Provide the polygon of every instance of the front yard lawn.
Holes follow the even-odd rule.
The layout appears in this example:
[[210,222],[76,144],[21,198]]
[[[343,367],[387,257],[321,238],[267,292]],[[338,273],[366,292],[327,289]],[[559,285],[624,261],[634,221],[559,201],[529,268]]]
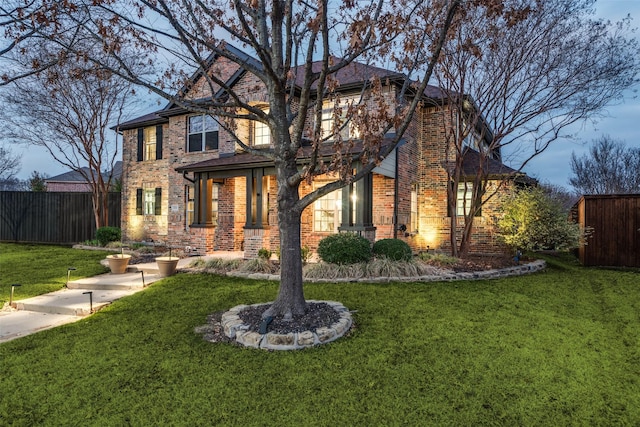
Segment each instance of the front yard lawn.
[[14,299],[23,299],[58,290],[65,285],[67,278],[67,271],[69,267],[77,268],[71,275],[71,280],[100,274],[109,271],[100,264],[100,260],[104,259],[108,253],[102,251],[76,250],[66,247],[47,245],[30,245],[6,243],[0,243],[0,309],[4,303],[9,301],[10,289],[12,284],[19,284],[23,285],[15,290]]
[[0,425],[202,425],[283,426],[528,425],[639,425],[640,417],[640,278],[637,272],[582,268],[572,262],[550,259],[546,273],[491,281],[371,284],[305,284],[306,298],[336,300],[353,310],[356,326],[349,336],[327,345],[294,352],[269,352],[204,341],[193,329],[205,323],[208,314],[234,306],[273,300],[278,283],[199,274],[179,274],[156,283],[144,291],[122,300],[84,320],[0,345],[2,388],[0,395]]

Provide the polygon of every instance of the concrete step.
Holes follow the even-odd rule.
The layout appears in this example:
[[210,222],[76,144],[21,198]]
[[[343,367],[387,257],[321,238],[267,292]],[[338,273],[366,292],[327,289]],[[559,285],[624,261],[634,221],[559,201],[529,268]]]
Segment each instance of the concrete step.
[[59,326],[68,323],[75,322],[82,317],[68,315],[44,313],[25,311],[7,311],[5,312],[0,312],[0,343],[32,334],[39,331]]
[[130,290],[135,289],[139,290],[148,285],[162,278],[156,273],[144,271],[144,276],[139,272],[129,272],[122,274],[112,274],[110,273],[78,280],[68,282],[67,287],[69,289],[100,290]]
[[[27,311],[52,314],[57,314],[73,316],[86,316],[110,304],[115,300],[133,294],[140,289],[118,290],[99,290],[89,291],[82,289],[64,289],[62,290],[35,297],[17,301],[15,302],[16,308],[20,311]],[[91,300],[89,293],[91,291]]]

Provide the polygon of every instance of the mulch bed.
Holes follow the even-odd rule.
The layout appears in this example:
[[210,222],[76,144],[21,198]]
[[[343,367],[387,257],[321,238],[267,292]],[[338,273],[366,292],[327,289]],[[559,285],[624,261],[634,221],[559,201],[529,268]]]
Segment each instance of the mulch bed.
[[468,256],[458,261],[458,263],[449,267],[456,272],[469,272],[482,271],[512,267],[518,265],[514,258],[506,255],[480,256],[476,254],[472,256]]

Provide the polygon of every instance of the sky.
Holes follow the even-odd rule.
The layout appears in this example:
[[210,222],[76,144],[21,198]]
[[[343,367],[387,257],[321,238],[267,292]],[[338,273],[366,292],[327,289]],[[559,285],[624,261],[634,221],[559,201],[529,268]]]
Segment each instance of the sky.
[[[628,147],[640,147],[640,100],[635,93],[640,87],[636,87],[626,93],[625,99],[613,105],[609,106],[605,112],[605,117],[598,119],[597,123],[587,123],[575,128],[575,140],[570,141],[564,140],[556,141],[544,152],[529,163],[523,170],[529,175],[543,182],[571,189],[568,180],[571,175],[570,160],[572,152],[579,156],[586,154],[592,141],[603,135],[608,135],[614,139],[624,141]],[[12,147],[14,153],[22,153],[22,166],[17,178],[26,179],[35,171],[50,177],[69,171],[68,169],[56,163],[44,149],[39,147]],[[617,21],[631,15],[633,27],[640,27],[640,0],[598,0],[596,4],[596,17]],[[164,101],[159,104],[151,100],[145,107],[141,108],[140,115],[159,109],[164,105]]]

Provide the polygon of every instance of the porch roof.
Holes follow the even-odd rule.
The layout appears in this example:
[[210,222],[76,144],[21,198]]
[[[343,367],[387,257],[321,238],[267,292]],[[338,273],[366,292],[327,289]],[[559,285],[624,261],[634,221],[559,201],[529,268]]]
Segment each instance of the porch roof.
[[[259,167],[274,167],[274,161],[266,156],[241,151],[231,155],[214,158],[191,164],[178,167],[175,170],[179,172],[208,172],[230,170],[249,169]],[[332,143],[325,143],[320,146],[319,151],[320,158],[326,159],[330,158],[336,153],[336,149]],[[350,149],[342,152],[344,156],[350,155],[355,156],[361,154],[364,150],[362,141],[356,141]],[[306,145],[300,148],[297,158],[298,162],[302,162],[310,158],[313,147]],[[383,140],[380,150],[387,148],[392,142],[391,135]],[[402,146],[405,140],[401,140],[398,146]]]
[[470,148],[467,148],[463,154],[463,161],[462,168],[464,177],[470,177],[475,176],[482,166],[486,175],[490,178],[503,177],[510,176],[521,180],[526,183],[534,184],[538,181],[530,177],[523,172],[519,171],[508,166],[498,160],[481,156],[478,151]]

